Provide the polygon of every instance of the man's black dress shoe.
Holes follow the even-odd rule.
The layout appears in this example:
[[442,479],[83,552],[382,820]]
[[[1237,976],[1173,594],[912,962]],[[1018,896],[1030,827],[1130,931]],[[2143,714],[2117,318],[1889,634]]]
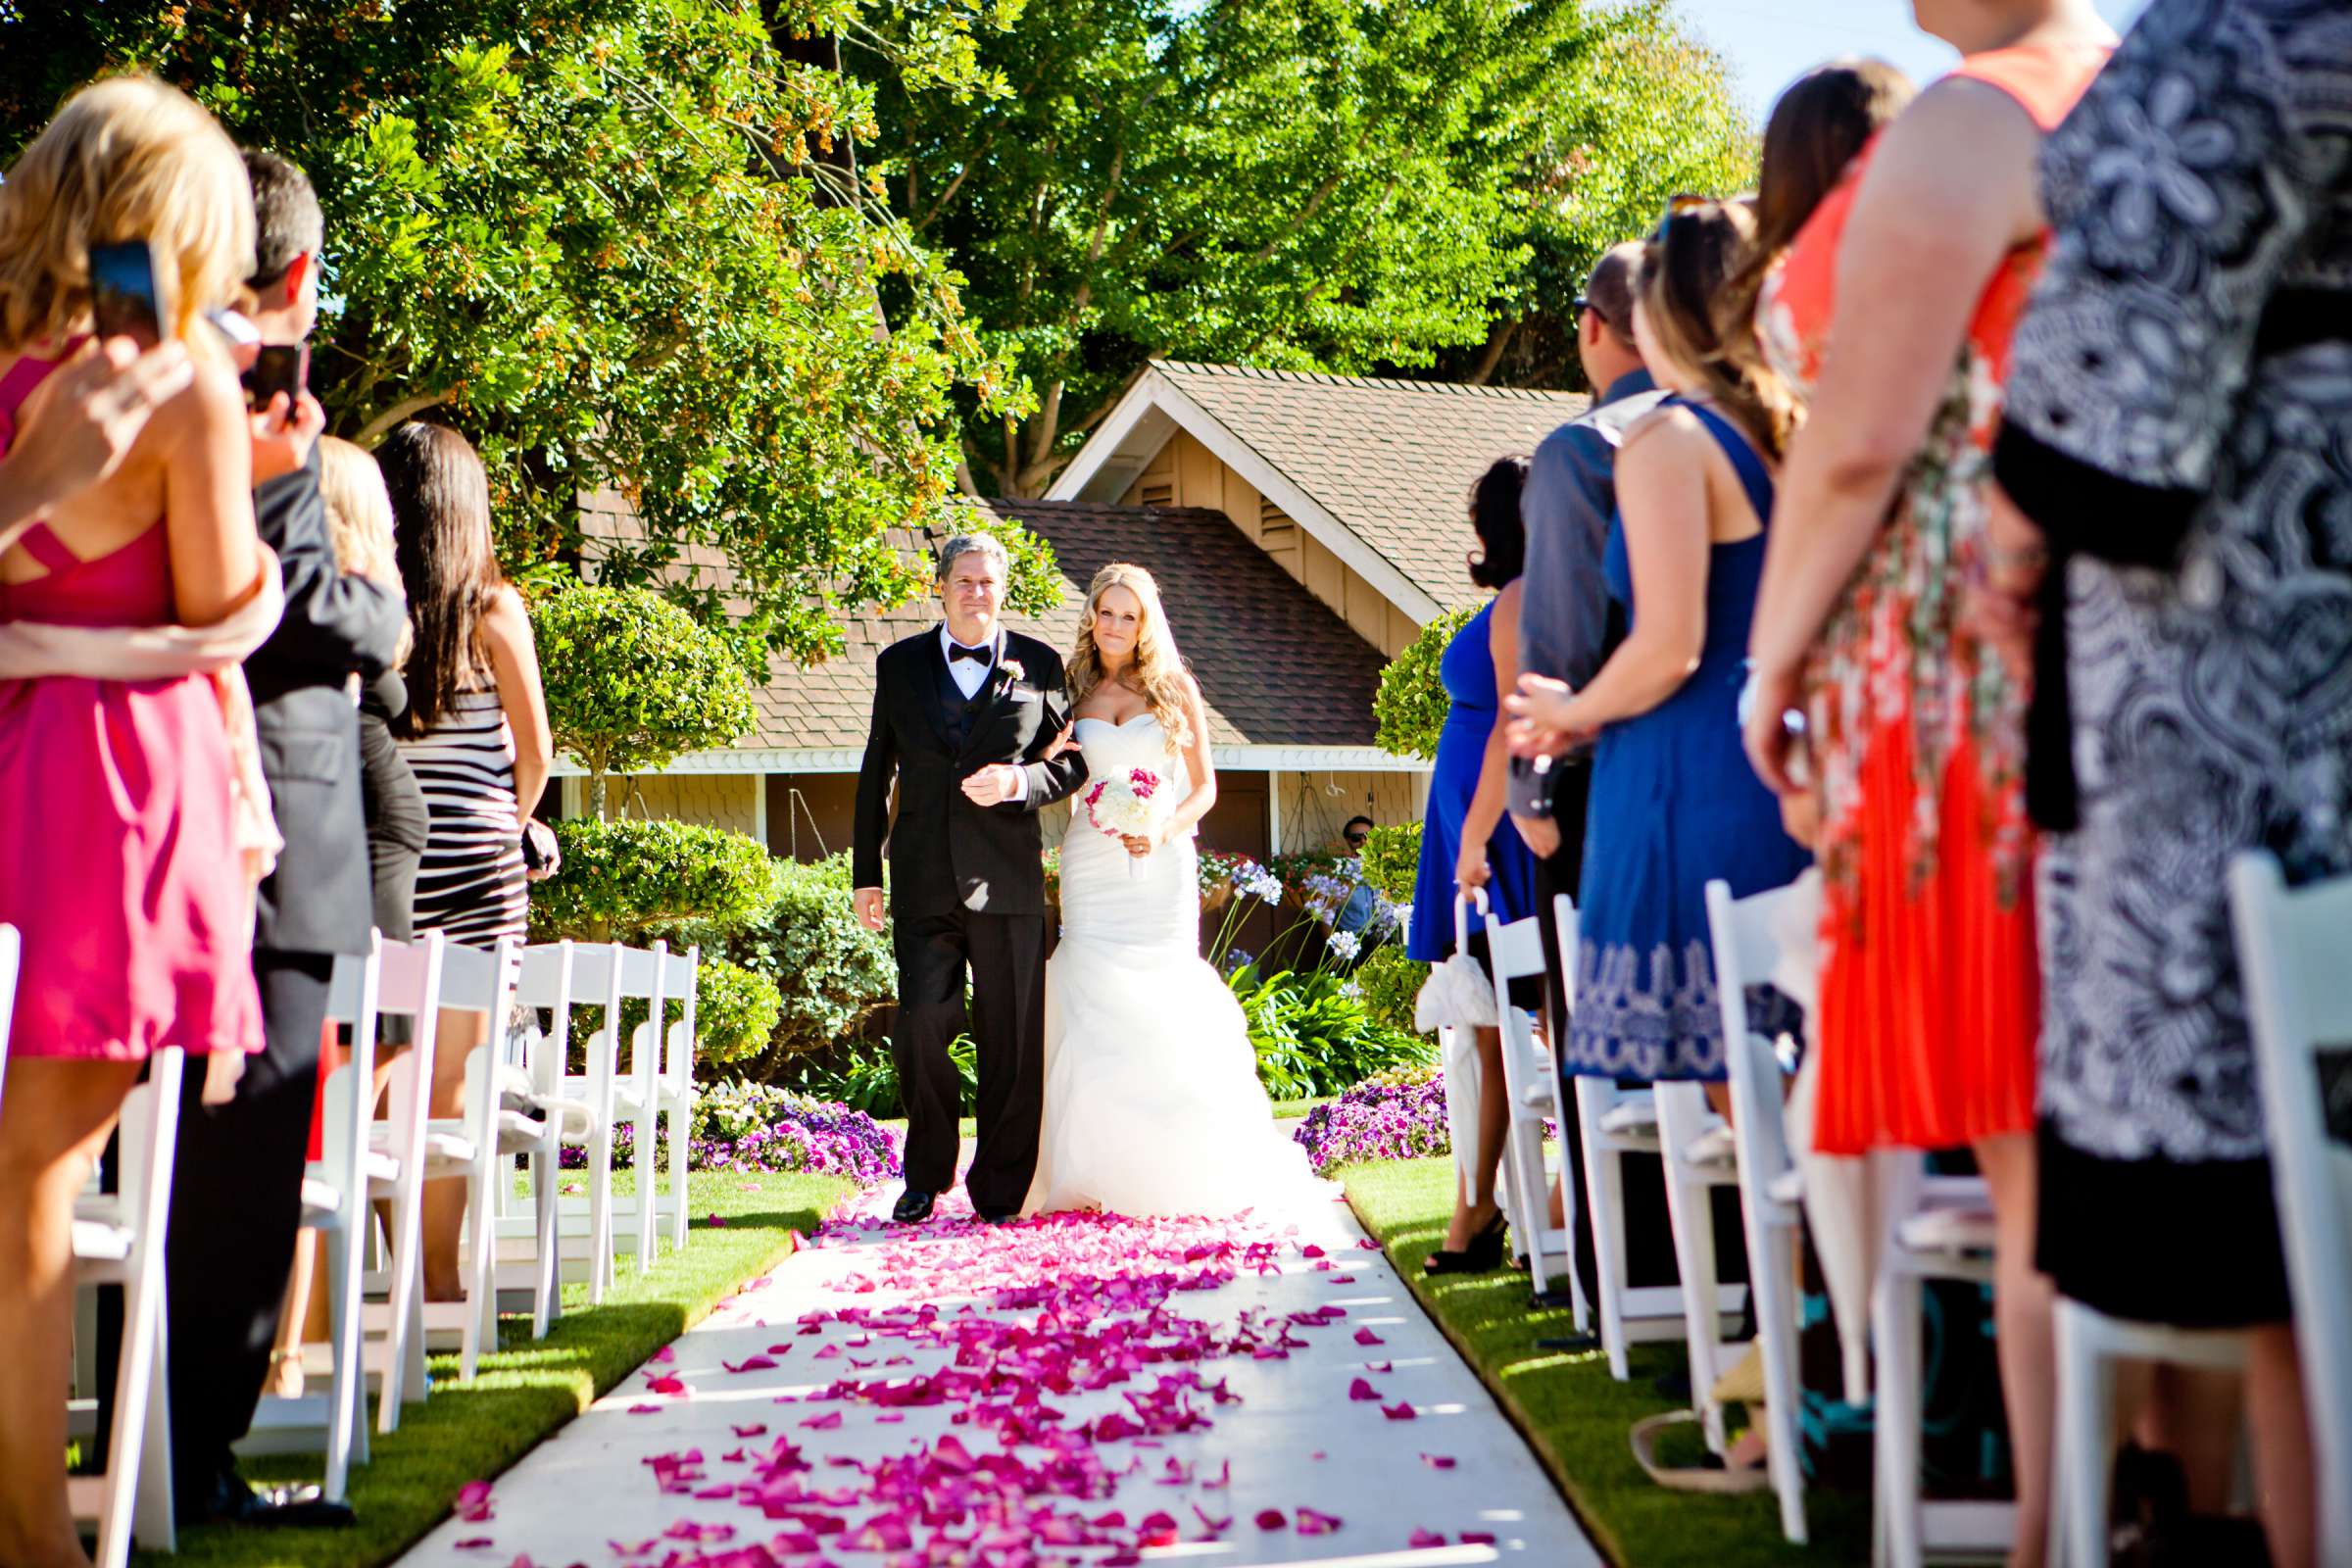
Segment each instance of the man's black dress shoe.
[[1016,1222],[1019,1217],[1018,1211],[990,1208],[976,1208],[975,1213],[981,1222],[994,1226],[1007,1225]]
[[1601,1348],[1597,1335],[1573,1332],[1565,1335],[1542,1338],[1536,1342],[1538,1348],[1560,1352],[1587,1352]]
[[326,1500],[319,1486],[312,1485],[255,1488],[229,1473],[219,1478],[213,1492],[200,1508],[179,1510],[183,1523],[220,1523],[262,1527],[349,1528],[357,1523],[350,1503]]
[[914,1224],[927,1220],[932,1215],[935,1199],[933,1194],[909,1189],[897,1200],[892,1213],[893,1222]]

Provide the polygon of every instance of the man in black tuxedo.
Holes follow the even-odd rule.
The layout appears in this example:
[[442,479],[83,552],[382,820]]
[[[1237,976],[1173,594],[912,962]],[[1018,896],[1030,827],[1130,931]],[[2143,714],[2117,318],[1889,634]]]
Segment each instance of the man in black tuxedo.
[[966,1028],[966,974],[978,1066],[977,1148],[965,1184],[976,1212],[994,1223],[1018,1214],[1035,1169],[1042,1108],[1045,905],[1038,808],[1069,796],[1087,776],[1079,754],[1046,755],[1067,722],[1063,664],[1052,648],[998,624],[1009,567],[1003,545],[987,534],[964,534],[943,544],[936,572],[946,614],[945,624],[896,643],[878,656],[872,719],[857,794],[853,873],[858,917],[872,931],[885,929],[883,859],[886,837],[891,870],[889,907],[899,978],[899,1025],[892,1045],[908,1120],[905,1159],[906,1191],[893,1212],[899,1222],[920,1223],[955,1176],[961,1093],[948,1045]]

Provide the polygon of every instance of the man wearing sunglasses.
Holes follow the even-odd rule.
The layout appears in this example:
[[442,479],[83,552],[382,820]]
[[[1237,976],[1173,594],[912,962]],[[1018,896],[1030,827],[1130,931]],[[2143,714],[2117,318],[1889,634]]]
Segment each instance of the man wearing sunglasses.
[[[1580,361],[1596,395],[1589,412],[1552,432],[1534,453],[1521,500],[1526,545],[1520,627],[1520,669],[1581,687],[1594,676],[1623,628],[1612,626],[1602,558],[1614,509],[1614,459],[1625,429],[1662,398],[1642,362],[1633,329],[1633,303],[1643,245],[1637,241],[1614,246],[1599,259],[1575,304]],[[1577,898],[1586,824],[1590,758],[1573,754],[1540,764],[1513,760],[1507,800],[1510,816],[1537,856],[1540,906],[1548,917],[1555,893]],[[1643,1177],[1629,1162],[1626,1198],[1630,1219],[1655,1205],[1656,1224],[1628,1223],[1629,1238],[1666,1238],[1662,1177]],[[1566,1035],[1569,977],[1549,918],[1544,921],[1552,1041]],[[1575,1239],[1581,1278],[1594,1279],[1588,1203],[1580,1192]],[[1670,1250],[1660,1242],[1665,1273],[1657,1277],[1655,1259],[1630,1258],[1633,1276],[1644,1283],[1673,1279]],[[1573,1114],[1559,1118],[1570,1163],[1582,1180]]]

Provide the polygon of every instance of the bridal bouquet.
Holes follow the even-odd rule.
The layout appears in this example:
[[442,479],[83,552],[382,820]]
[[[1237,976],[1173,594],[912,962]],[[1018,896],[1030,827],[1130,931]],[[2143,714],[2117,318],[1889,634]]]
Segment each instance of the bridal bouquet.
[[[1140,766],[1129,769],[1124,775],[1105,778],[1095,783],[1083,796],[1089,821],[1097,830],[1114,838],[1133,836],[1151,837],[1166,813],[1161,800],[1163,780],[1152,770]],[[1135,874],[1131,856],[1130,874]]]

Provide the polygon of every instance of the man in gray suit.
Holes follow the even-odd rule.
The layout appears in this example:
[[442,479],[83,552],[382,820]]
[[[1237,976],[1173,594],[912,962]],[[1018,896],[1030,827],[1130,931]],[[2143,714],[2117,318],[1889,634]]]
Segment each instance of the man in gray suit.
[[[1661,400],[1634,338],[1633,300],[1643,245],[1628,241],[1602,254],[1576,304],[1580,360],[1597,395],[1589,411],[1544,439],[1532,459],[1522,497],[1526,549],[1520,620],[1520,669],[1581,687],[1592,679],[1624,630],[1612,621],[1602,557],[1615,506],[1613,466],[1625,428]],[[1509,778],[1508,810],[1520,833],[1539,858],[1538,891],[1546,916],[1558,892],[1577,897],[1585,836],[1590,759],[1571,754],[1543,768],[1514,758]],[[1628,1160],[1628,1216],[1657,1207],[1657,1224],[1629,1224],[1630,1278],[1650,1284],[1656,1261],[1644,1255],[1646,1236],[1665,1237],[1662,1178],[1640,1173]],[[1553,1042],[1564,1039],[1572,956],[1562,956],[1548,918],[1544,923]],[[1581,1278],[1594,1279],[1587,1204],[1580,1200],[1576,1241]],[[1573,1111],[1560,1117],[1562,1136],[1582,1188]],[[1665,1251],[1666,1279],[1672,1279],[1671,1252]]]

